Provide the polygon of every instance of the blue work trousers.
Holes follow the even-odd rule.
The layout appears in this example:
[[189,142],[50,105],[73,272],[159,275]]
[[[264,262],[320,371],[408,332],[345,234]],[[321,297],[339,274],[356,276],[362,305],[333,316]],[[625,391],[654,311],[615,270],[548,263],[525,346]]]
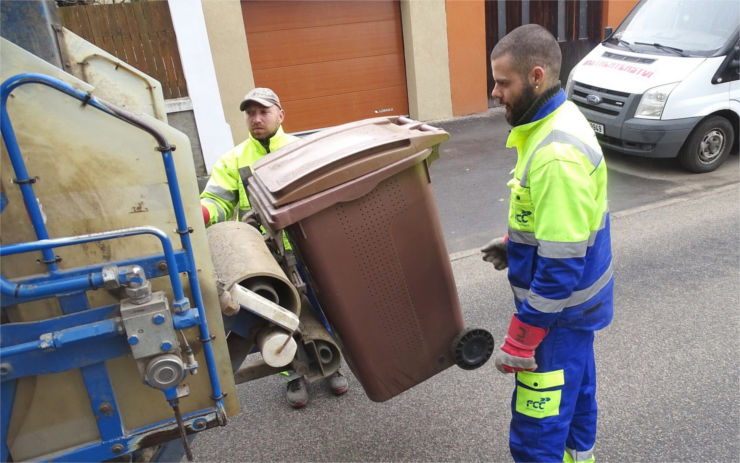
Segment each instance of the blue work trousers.
[[516,388],[512,400],[512,419],[510,429],[510,450],[515,462],[563,462],[565,448],[587,455],[593,451],[596,435],[597,415],[595,366],[593,348],[594,332],[557,327],[551,327],[547,335],[534,353],[538,367],[535,372],[517,372]]

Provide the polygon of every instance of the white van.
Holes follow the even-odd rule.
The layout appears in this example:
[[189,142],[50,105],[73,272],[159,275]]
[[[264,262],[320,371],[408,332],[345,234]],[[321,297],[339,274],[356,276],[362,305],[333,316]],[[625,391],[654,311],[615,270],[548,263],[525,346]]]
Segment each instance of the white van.
[[740,0],[642,0],[633,9],[616,30],[577,64],[570,74],[566,86],[567,95],[581,110],[591,123],[602,147],[626,154],[649,157],[678,157],[683,167],[694,172],[708,172],[716,169],[737,146],[738,123],[740,119]]

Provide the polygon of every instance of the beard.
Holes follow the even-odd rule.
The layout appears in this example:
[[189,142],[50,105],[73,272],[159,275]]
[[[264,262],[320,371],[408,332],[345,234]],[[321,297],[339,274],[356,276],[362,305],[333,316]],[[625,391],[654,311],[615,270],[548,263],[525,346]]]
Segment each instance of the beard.
[[263,134],[260,136],[254,132],[255,131],[250,130],[250,135],[251,133],[252,137],[259,141],[264,143],[268,141],[277,133],[277,129],[271,132],[268,132],[266,128],[262,130]]
[[520,119],[525,113],[530,108],[537,98],[534,91],[534,87],[527,85],[524,88],[519,98],[514,103],[510,104],[510,108],[505,114],[506,121],[512,126],[518,123],[525,123],[529,121],[520,121]]

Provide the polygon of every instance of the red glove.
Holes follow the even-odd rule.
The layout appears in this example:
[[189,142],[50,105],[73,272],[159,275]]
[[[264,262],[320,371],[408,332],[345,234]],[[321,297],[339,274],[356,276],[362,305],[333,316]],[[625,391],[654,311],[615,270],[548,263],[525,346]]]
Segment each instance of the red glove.
[[210,214],[207,208],[203,205],[201,205],[204,222],[204,224],[208,224],[210,220]]
[[535,350],[547,334],[547,330],[523,323],[513,314],[505,341],[495,359],[495,365],[497,369],[503,373],[513,373],[517,371],[534,371],[537,367],[534,357]]

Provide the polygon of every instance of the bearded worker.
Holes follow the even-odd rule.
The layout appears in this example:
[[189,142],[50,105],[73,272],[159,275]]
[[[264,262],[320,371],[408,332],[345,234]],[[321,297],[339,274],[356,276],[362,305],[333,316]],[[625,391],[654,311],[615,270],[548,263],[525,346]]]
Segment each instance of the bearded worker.
[[516,28],[498,42],[491,54],[491,65],[495,86],[491,94],[504,106],[506,120],[512,127],[506,146],[517,148],[517,161],[513,177],[508,184],[511,189],[507,237],[492,240],[482,250],[484,259],[500,270],[508,267],[508,278],[513,291],[515,308],[504,343],[496,355],[495,364],[498,371],[515,374],[515,387],[511,404],[510,451],[516,462],[593,462],[597,419],[596,376],[593,346],[594,332],[608,325],[613,317],[613,278],[609,215],[607,207],[607,171],[602,151],[588,122],[573,103],[568,101],[558,79],[561,65],[561,50],[552,34],[539,25],[531,24]]

